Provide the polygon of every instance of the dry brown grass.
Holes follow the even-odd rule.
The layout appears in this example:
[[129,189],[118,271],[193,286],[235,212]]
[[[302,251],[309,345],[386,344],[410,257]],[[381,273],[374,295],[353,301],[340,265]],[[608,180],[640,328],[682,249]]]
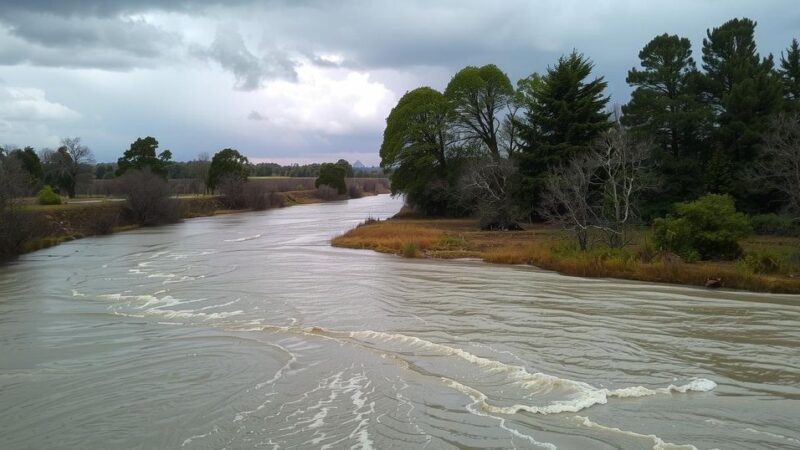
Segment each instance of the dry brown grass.
[[[332,240],[334,246],[365,249],[410,256],[406,250],[412,242],[420,256],[443,258],[478,257],[489,263],[512,264],[529,264],[568,275],[587,277],[603,277],[702,286],[710,279],[720,278],[725,288],[767,292],[800,294],[800,279],[786,275],[769,275],[749,273],[732,262],[709,262],[687,263],[656,258],[648,262],[637,256],[645,235],[644,231],[637,233],[637,241],[629,248],[622,250],[597,249],[589,252],[582,252],[572,249],[557,230],[546,226],[532,226],[520,232],[480,231],[475,220],[453,219],[425,219],[406,213],[400,217],[361,225]],[[788,254],[797,250],[800,240],[796,238],[757,236],[742,242],[746,251],[768,251]]]

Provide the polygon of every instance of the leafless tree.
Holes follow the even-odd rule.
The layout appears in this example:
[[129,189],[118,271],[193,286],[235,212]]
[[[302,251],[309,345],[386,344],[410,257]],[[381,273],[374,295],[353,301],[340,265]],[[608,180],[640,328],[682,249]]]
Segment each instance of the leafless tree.
[[568,163],[553,169],[548,173],[540,204],[540,214],[550,222],[561,226],[575,237],[581,250],[586,250],[589,245],[589,236],[590,230],[598,221],[597,211],[593,197],[593,189],[596,184],[596,175],[601,162],[596,153],[588,153],[575,157]]
[[519,230],[517,209],[514,204],[512,196],[513,180],[517,172],[516,167],[510,159],[505,158],[485,157],[475,161],[467,167],[461,181],[460,191],[461,201],[466,204],[476,204],[482,229],[509,230]]
[[595,225],[605,233],[607,244],[611,247],[620,247],[629,244],[626,233],[627,229],[637,218],[636,202],[638,195],[646,186],[646,164],[652,152],[653,144],[651,140],[638,137],[617,125],[597,139],[592,149],[600,163],[599,173],[602,195],[602,202],[598,216],[599,222]]
[[755,168],[755,177],[767,186],[783,194],[786,200],[785,208],[788,213],[793,215],[796,220],[800,220],[800,112],[786,115],[780,115],[774,119],[770,132],[765,135],[762,158]]
[[131,220],[143,225],[154,225],[177,222],[180,216],[179,205],[176,199],[170,198],[171,192],[169,185],[161,176],[151,172],[150,167],[139,170],[129,170],[117,180],[119,184],[119,189],[124,195],[126,199],[126,211]]
[[42,150],[42,157],[46,180],[64,190],[71,199],[76,195],[76,187],[80,184],[86,184],[92,180],[91,165],[94,161],[93,154],[89,148],[81,144],[80,137],[62,139],[60,147],[55,151],[48,149]]
[[628,244],[627,229],[637,220],[636,207],[637,196],[646,186],[646,166],[652,147],[652,141],[638,139],[620,126],[616,126],[599,138],[588,153],[574,157],[570,162],[551,171],[545,184],[540,213],[552,223],[559,224],[573,234],[582,250],[588,249],[591,229],[603,232],[607,246],[620,247]]

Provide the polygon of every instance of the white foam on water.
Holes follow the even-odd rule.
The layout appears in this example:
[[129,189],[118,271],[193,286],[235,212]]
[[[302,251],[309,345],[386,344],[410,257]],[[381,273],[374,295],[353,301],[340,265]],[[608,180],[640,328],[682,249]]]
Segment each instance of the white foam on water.
[[[717,385],[713,381],[701,378],[695,379],[684,385],[670,385],[664,388],[651,389],[639,386],[611,390],[596,387],[584,382],[562,378],[541,373],[530,373],[525,368],[478,356],[464,350],[406,335],[367,330],[349,332],[349,337],[362,341],[379,340],[390,343],[399,343],[449,356],[454,356],[475,365],[492,373],[504,373],[525,389],[540,393],[550,392],[556,388],[567,389],[574,392],[570,399],[552,401],[548,404],[540,406],[521,404],[509,406],[498,406],[490,404],[486,395],[476,389],[454,380],[444,379],[448,385],[479,401],[482,408],[490,413],[512,415],[523,411],[538,414],[555,414],[569,412],[577,412],[597,404],[606,404],[609,397],[624,398],[634,398],[660,394],[683,393],[691,391],[707,392],[714,389]],[[337,335],[335,331],[327,334]],[[326,331],[315,327],[314,330]]]
[[746,431],[750,433],[762,435],[770,437],[776,439],[780,440],[784,440],[800,447],[800,440],[786,436],[780,434],[757,430],[749,427],[744,429]]
[[262,234],[255,234],[257,235],[242,237],[243,238],[225,240],[224,242],[240,242],[252,240],[257,239],[262,237]]
[[580,416],[575,416],[575,418],[579,420],[583,426],[597,430],[616,433],[632,437],[652,440],[655,445],[651,448],[654,450],[699,450],[696,446],[688,444],[676,444],[667,442],[655,435],[651,434],[642,434],[613,427],[604,426],[592,421],[588,417]]

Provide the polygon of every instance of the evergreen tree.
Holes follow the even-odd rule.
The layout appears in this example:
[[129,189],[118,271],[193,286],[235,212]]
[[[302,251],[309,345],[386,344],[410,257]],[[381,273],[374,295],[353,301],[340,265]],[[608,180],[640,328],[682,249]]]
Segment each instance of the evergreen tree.
[[539,82],[533,84],[525,105],[527,110],[520,126],[520,135],[524,142],[519,156],[519,170],[522,177],[520,200],[531,209],[535,206],[547,170],[589,150],[592,142],[603,132],[611,127],[610,114],[605,110],[610,98],[603,94],[607,85],[602,76],[589,80],[594,64],[580,53],[574,51],[568,55],[560,57],[556,65],[549,68]]
[[645,193],[643,215],[648,216],[665,214],[673,203],[702,194],[702,162],[709,159],[704,142],[710,128],[711,110],[700,102],[697,93],[698,74],[692,54],[690,40],[674,35],[663,34],[652,39],[639,53],[641,69],[633,68],[629,71],[626,80],[635,89],[632,93],[630,102],[622,108],[622,123],[634,131],[652,138],[657,145],[654,154],[656,173],[664,183],[660,190]]
[[797,39],[793,39],[791,44],[786,53],[781,55],[780,68],[778,69],[784,89],[784,95],[788,103],[790,110],[800,110],[800,44]]
[[129,170],[143,170],[146,166],[150,168],[151,172],[166,178],[168,169],[172,155],[169,150],[165,150],[158,154],[156,153],[159,143],[155,138],[149,136],[145,138],[139,138],[130,145],[129,149],[125,151],[122,157],[118,159],[116,175],[120,176]]
[[757,52],[754,34],[756,23],[748,18],[730,20],[721,26],[707,31],[707,37],[703,42],[703,67],[706,72],[703,78],[704,97],[717,113],[717,127],[716,144],[727,153],[728,159],[738,167],[742,167],[756,157],[761,135],[767,128],[770,116],[781,107],[781,87],[773,71],[773,60],[771,54],[763,59]]

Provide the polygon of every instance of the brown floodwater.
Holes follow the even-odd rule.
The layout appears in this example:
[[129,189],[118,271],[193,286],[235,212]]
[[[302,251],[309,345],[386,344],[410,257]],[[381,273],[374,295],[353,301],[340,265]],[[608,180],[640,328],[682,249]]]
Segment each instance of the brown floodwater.
[[380,196],[348,201],[190,220],[180,224],[80,240],[29,254],[0,268],[0,446],[4,448],[326,448],[759,449],[800,448],[800,296],[757,294],[611,280],[568,277],[530,267],[490,265],[481,262],[416,259],[329,247],[329,239],[369,217],[386,218],[398,211],[402,200]]

